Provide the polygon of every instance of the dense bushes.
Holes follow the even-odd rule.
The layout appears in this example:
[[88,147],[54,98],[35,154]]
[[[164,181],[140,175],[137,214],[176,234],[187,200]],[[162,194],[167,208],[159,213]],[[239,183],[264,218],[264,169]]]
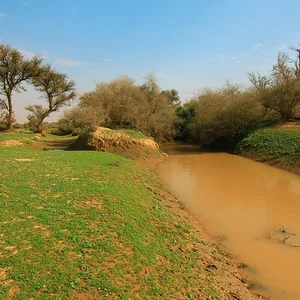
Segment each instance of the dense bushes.
[[169,94],[165,91],[161,91],[153,75],[148,75],[143,85],[136,85],[133,79],[125,76],[122,76],[108,83],[98,83],[94,91],[86,93],[81,96],[77,107],[67,112],[59,122],[60,127],[68,127],[93,128],[98,126],[115,127],[124,127],[136,129],[147,135],[151,136],[159,141],[168,140],[173,138],[175,131],[175,121],[176,117],[175,113],[176,105],[169,98]]
[[245,90],[238,86],[228,84],[224,87],[216,90],[207,89],[202,91],[190,103],[185,105],[178,113],[187,123],[183,122],[183,126],[189,139],[192,141],[208,146],[218,143],[230,144],[240,137],[246,132],[257,125],[261,118],[262,114],[262,108],[251,91]]
[[245,88],[228,83],[222,88],[214,90],[210,89],[206,89],[202,91],[190,101],[177,109],[177,114],[181,121],[177,124],[180,131],[179,137],[208,146],[213,146],[219,148],[227,148],[235,145],[246,135],[254,129],[264,126],[292,119],[300,115],[300,51],[297,50],[299,55],[297,60],[293,61],[284,53],[279,53],[276,64],[274,65],[270,76],[263,76],[259,74],[249,73],[249,78],[253,87]]

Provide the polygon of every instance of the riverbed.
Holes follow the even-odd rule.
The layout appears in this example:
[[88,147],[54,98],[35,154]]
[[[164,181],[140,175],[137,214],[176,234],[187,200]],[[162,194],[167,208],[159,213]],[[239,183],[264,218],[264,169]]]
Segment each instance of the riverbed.
[[156,171],[162,180],[193,215],[198,218],[206,230],[224,245],[238,260],[243,268],[244,275],[252,289],[276,300],[289,299],[289,300],[300,299],[300,176],[241,157],[224,153],[212,153],[204,152],[196,147],[187,145],[170,145],[162,148],[169,156],[156,166]]

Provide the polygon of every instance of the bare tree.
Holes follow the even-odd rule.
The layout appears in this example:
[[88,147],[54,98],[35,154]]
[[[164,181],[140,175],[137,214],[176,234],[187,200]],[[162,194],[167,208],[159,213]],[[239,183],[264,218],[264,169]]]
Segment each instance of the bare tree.
[[11,131],[14,120],[14,116],[12,98],[13,91],[20,92],[26,90],[21,84],[26,81],[38,75],[40,65],[42,60],[38,56],[34,56],[31,60],[25,60],[22,54],[17,50],[12,48],[8,45],[0,45],[0,109],[7,111],[6,122],[6,128]]
[[300,87],[299,64],[295,62],[294,66],[291,65],[291,61],[287,54],[283,53],[279,53],[277,59],[277,63],[274,65],[270,76],[262,76],[259,74],[249,73],[249,78],[256,90],[259,102],[265,107],[265,110],[271,109],[279,114],[282,120],[286,121],[293,118],[297,109],[300,105]]
[[[297,53],[297,58],[298,59],[294,60],[295,70],[295,75],[296,77],[300,77],[300,48],[299,48],[291,46],[290,45],[290,49],[296,51]],[[300,47],[300,43],[299,46]]]

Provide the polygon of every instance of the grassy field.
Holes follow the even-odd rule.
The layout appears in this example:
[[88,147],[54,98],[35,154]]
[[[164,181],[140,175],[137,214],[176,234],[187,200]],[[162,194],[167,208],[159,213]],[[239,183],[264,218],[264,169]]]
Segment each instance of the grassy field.
[[300,167],[300,129],[286,129],[278,127],[262,129],[256,131],[252,133],[241,142],[238,146],[238,153],[256,159],[257,161],[264,162],[275,165],[277,164],[281,167],[287,169],[295,167],[295,168]]
[[[168,209],[168,194],[153,172],[133,161],[110,153],[87,151],[45,151],[30,149],[20,146],[8,147],[0,146],[1,165],[0,170],[0,299],[224,299],[221,292],[216,289],[215,279],[212,271],[203,268],[203,257],[199,247],[205,246],[206,242],[194,234],[188,221]],[[4,140],[18,140],[26,144],[32,143],[37,139],[32,133],[0,134],[0,142]],[[210,257],[218,255],[216,249],[207,248],[213,253],[207,253]]]

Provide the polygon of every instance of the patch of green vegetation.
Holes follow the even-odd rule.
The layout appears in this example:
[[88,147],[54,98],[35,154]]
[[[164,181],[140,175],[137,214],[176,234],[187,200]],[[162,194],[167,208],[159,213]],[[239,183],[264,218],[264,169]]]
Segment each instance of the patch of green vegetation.
[[15,147],[0,147],[1,158],[5,163],[0,164],[0,257],[0,299],[69,299],[86,298],[101,299],[105,297],[112,299],[170,299],[174,295],[185,295],[192,299],[199,299],[199,295],[221,299],[213,284],[213,278],[204,276],[199,260],[201,255],[188,246],[198,242],[192,234],[189,222],[165,209],[164,200],[161,194],[163,187],[152,172],[131,160],[110,153],[86,151],[71,151],[51,152]]
[[8,132],[1,132],[0,137],[0,143],[1,141],[14,140],[19,141],[25,144],[30,144],[35,141],[35,134],[32,132],[31,131],[19,130],[20,131]]
[[153,139],[143,134],[139,131],[134,130],[130,129],[125,129],[120,132],[123,132],[133,138],[138,139]]
[[152,139],[154,138],[145,135],[139,131],[133,129],[129,129],[121,128],[123,129],[108,130],[104,130],[103,133],[106,134],[112,135],[115,134],[124,134],[131,137],[131,138],[140,139]]
[[23,130],[15,130],[17,131],[9,132],[1,132],[0,137],[0,144],[2,140],[3,141],[12,140],[20,142],[25,145],[30,145],[37,142],[52,142],[57,140],[61,141],[65,141],[70,140],[71,143],[71,141],[75,141],[77,137],[67,135],[63,137],[51,134],[47,134],[46,136],[43,136],[39,134],[34,133],[33,131]]
[[274,163],[278,163],[284,161],[287,163],[295,163],[299,161],[300,155],[300,129],[290,129],[269,128],[257,130],[253,132],[241,141],[238,147],[240,153],[245,154],[249,153],[255,156],[260,161],[271,161]]

